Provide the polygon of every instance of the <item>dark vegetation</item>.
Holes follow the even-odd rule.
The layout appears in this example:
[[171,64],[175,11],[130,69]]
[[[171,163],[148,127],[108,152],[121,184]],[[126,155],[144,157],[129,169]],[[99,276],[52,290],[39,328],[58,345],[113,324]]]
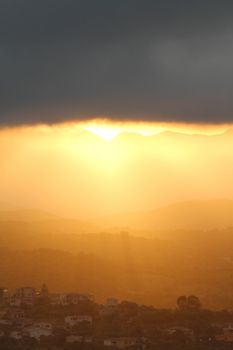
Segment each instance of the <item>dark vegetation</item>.
[[[109,349],[103,346],[104,339],[114,337],[132,337],[137,339],[138,344],[130,348],[137,350],[145,349],[152,350],[166,349],[189,350],[191,349],[210,350],[232,349],[232,342],[229,343],[216,341],[216,335],[221,334],[223,327],[233,321],[233,313],[226,311],[212,311],[202,308],[198,297],[194,296],[186,297],[182,296],[177,299],[177,308],[175,304],[173,309],[158,309],[151,306],[139,305],[133,302],[123,301],[113,308],[107,313],[103,313],[105,306],[90,301],[80,302],[76,305],[58,306],[52,306],[47,300],[39,300],[32,306],[28,306],[22,307],[26,318],[30,318],[35,322],[40,322],[45,320],[53,325],[54,328],[53,335],[48,337],[41,337],[40,341],[28,337],[24,337],[18,341],[9,337],[10,332],[16,326],[1,326],[5,333],[5,337],[1,337],[0,350],[32,350],[36,349],[45,350],[73,350],[77,349],[88,350]],[[72,328],[73,329],[64,327],[64,320],[65,316],[74,314],[87,314],[93,317],[93,323],[91,326],[84,322]],[[77,334],[84,337],[91,337],[92,341],[90,344],[83,342],[79,343],[67,344],[66,337],[71,334]],[[174,328],[178,328],[175,332],[171,334],[167,331]],[[185,334],[186,329],[192,333]],[[115,350],[115,346],[109,348]]]

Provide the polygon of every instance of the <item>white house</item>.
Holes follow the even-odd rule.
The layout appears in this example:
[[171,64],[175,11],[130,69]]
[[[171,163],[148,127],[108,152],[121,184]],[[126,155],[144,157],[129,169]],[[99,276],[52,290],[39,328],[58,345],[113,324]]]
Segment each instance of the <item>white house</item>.
[[71,293],[61,293],[59,294],[50,294],[50,298],[51,304],[56,305],[64,305],[62,306],[69,305],[75,305],[82,301],[93,301],[94,299],[93,295],[89,294]]
[[183,334],[186,338],[193,339],[194,337],[194,332],[193,330],[189,328],[176,326],[177,327],[173,327],[166,329],[165,333],[170,336],[171,336],[178,333],[183,333]]
[[78,343],[83,342],[84,338],[83,336],[77,335],[68,335],[66,338],[66,343],[71,343],[80,342]]
[[106,338],[104,341],[104,346],[109,347],[115,347],[119,349],[124,349],[129,347],[134,346],[138,344],[137,338],[133,337],[114,337],[112,338]]
[[37,339],[39,341],[41,337],[41,336],[45,336],[45,337],[54,335],[53,334],[53,328],[51,324],[50,323],[42,322],[24,328],[24,334],[29,336],[29,337]]
[[88,324],[92,325],[93,320],[92,316],[86,315],[74,315],[70,316],[66,316],[65,318],[65,322],[66,326],[71,327],[73,327],[80,324],[80,323],[85,322],[90,323]]
[[51,323],[47,322],[39,322],[41,323],[37,323],[36,326],[42,329],[44,329],[52,331],[53,329],[53,327]]
[[22,335],[21,331],[17,330],[12,331],[10,333],[10,337],[16,340],[18,340],[22,339]]
[[76,343],[74,342],[83,343],[81,342],[88,343],[92,343],[92,337],[87,336],[73,335],[68,335],[66,338],[66,343]]

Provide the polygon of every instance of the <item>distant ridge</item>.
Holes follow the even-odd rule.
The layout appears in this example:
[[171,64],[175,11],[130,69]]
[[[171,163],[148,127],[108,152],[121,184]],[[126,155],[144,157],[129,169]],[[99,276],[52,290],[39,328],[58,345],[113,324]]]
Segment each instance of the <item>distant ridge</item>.
[[66,219],[44,211],[36,209],[29,209],[7,210],[7,206],[4,211],[2,206],[0,206],[0,222],[16,222],[33,223],[33,225],[42,226],[53,227],[62,231],[77,232],[83,231],[88,232],[98,232],[101,230],[110,231],[129,230],[133,232],[138,230],[149,231],[164,229],[168,230],[179,229],[185,229],[189,230],[196,229],[206,230],[218,228],[220,229],[224,228],[233,227],[233,200],[221,199],[213,200],[195,200],[179,202],[150,211],[142,212],[124,213],[107,216],[93,220],[86,221],[71,219]]
[[45,232],[50,233],[56,233],[60,232],[67,233],[86,233],[95,231],[99,231],[93,223],[80,220],[65,218],[56,215],[49,212],[38,209],[25,209],[9,210],[14,207],[9,204],[9,205],[5,207],[2,205],[0,208],[0,230],[15,231],[19,232],[26,229],[28,232],[35,233],[41,233]]
[[98,225],[108,227],[119,227],[131,229],[149,230],[164,229],[209,229],[233,227],[233,200],[219,199],[214,200],[196,200],[181,202],[169,205],[152,211],[132,213],[126,213],[114,215],[97,220]]
[[0,206],[0,221],[17,221],[26,222],[39,221],[52,220],[56,220],[60,218],[57,216],[42,210],[34,209],[11,209],[10,211],[10,204],[7,210],[7,206],[5,209]]
[[24,209],[20,206],[14,205],[10,203],[6,202],[4,202],[0,201],[0,212],[5,211],[12,211]]

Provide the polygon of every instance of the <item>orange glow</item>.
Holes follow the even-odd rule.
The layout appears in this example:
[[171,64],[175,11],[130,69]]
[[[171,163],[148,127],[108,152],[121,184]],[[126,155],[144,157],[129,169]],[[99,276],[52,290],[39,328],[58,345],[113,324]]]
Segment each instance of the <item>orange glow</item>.
[[105,120],[93,120],[80,123],[67,123],[50,126],[46,125],[7,129],[1,129],[0,134],[0,185],[1,201],[29,207],[34,207],[71,217],[86,218],[127,211],[151,210],[159,206],[178,201],[198,198],[202,199],[217,198],[233,198],[233,189],[230,185],[233,174],[233,138],[227,133],[223,133],[232,126],[163,124],[149,123],[137,123],[109,122]]

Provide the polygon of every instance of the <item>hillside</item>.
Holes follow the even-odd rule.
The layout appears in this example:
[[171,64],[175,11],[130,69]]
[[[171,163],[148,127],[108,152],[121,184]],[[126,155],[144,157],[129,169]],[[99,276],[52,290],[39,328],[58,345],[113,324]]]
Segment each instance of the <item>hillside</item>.
[[205,201],[197,200],[177,203],[148,212],[126,213],[105,217],[96,221],[95,223],[102,227],[109,228],[118,227],[118,228],[134,230],[148,230],[173,229],[204,229],[225,228],[233,226],[233,200],[224,200],[220,199],[218,200],[209,200]]
[[4,208],[0,205],[0,222],[5,223],[25,223],[29,224],[32,232],[46,232],[81,233],[91,233],[103,231],[118,233],[122,231],[129,231],[133,234],[138,232],[142,234],[157,230],[207,230],[219,228],[219,229],[233,227],[233,200],[219,199],[214,200],[197,200],[181,202],[173,204],[150,211],[116,214],[99,218],[94,220],[86,221],[63,218],[42,210],[15,208],[9,205]]
[[31,209],[22,209],[10,210],[4,209],[6,210],[0,210],[0,221],[13,221],[30,222],[37,221],[54,220],[58,220],[59,218],[54,215],[41,210]]
[[[148,239],[124,235],[102,234],[97,235],[55,234],[35,234],[22,232],[22,226],[20,232],[0,234],[0,276],[1,286],[7,287],[12,290],[18,286],[33,285],[39,289],[44,281],[49,287],[51,291],[90,292],[96,296],[96,300],[102,302],[107,296],[114,296],[120,299],[132,300],[142,304],[152,304],[158,307],[172,307],[178,295],[193,294],[198,295],[206,307],[221,309],[226,308],[233,309],[233,298],[231,294],[233,250],[233,231],[179,232],[168,241],[168,233],[166,239]],[[187,238],[183,240],[174,238],[183,236]]]
[[[12,221],[0,220],[0,284],[14,290],[17,286],[32,284],[39,288],[44,281],[55,291],[89,291],[96,295],[97,299],[101,301],[108,296],[112,295],[122,299],[134,300],[140,303],[149,303],[161,307],[168,307],[173,305],[177,295],[194,294],[199,295],[207,307],[233,309],[233,299],[231,293],[233,250],[233,228],[222,228],[232,225],[233,202],[224,200],[214,201],[195,201],[179,203],[150,212],[111,217],[111,223],[105,218],[102,225],[109,225],[114,222],[118,228],[113,235],[110,230],[100,231],[100,221],[98,227],[93,224],[75,220],[69,220],[58,218],[48,219],[47,215],[40,215],[41,220],[30,220],[39,216],[29,216],[27,221],[16,221],[12,215]],[[131,225],[137,229],[130,229],[130,234],[125,230],[120,230],[120,223]],[[13,215],[14,211],[7,211]],[[216,227],[218,229],[206,229]]]

